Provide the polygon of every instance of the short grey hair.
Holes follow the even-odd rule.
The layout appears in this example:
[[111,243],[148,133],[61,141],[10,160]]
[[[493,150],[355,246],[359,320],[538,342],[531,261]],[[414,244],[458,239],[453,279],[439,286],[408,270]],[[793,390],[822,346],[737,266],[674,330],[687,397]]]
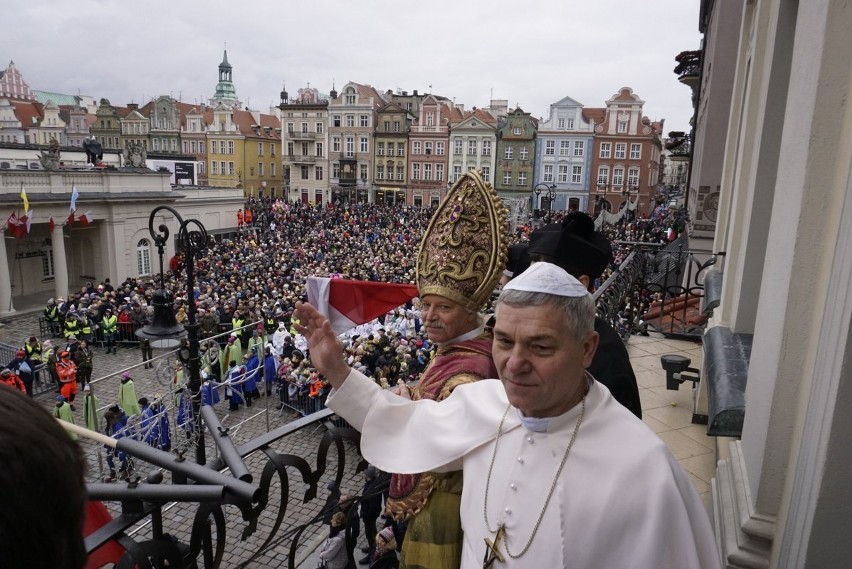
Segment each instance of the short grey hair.
[[565,318],[566,327],[573,338],[579,341],[585,340],[594,329],[594,324],[596,309],[591,293],[578,297],[557,296],[545,293],[503,289],[497,301],[497,308],[503,304],[514,307],[551,305],[556,309],[561,310]]

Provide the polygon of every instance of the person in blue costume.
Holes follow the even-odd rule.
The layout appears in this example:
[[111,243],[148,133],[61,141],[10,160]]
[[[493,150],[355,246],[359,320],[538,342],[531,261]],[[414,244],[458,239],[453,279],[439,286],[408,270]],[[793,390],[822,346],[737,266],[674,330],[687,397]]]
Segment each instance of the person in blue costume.
[[[134,437],[134,432],[132,428],[128,423],[128,417],[120,407],[113,405],[104,415],[106,423],[105,434],[117,440],[126,437]],[[124,481],[129,481],[133,468],[131,457],[124,452],[105,445],[106,451],[106,460],[109,470],[109,476],[106,481],[111,482],[115,480],[117,475],[116,470],[115,459],[117,458],[119,462],[119,468],[118,472]]]
[[201,390],[202,406],[207,405],[214,406],[221,401],[218,387],[207,372],[201,371],[202,382],[203,381]]
[[264,350],[265,353],[264,360],[263,374],[265,382],[265,390],[264,395],[267,396],[273,391],[273,384],[277,376],[277,363],[272,353],[272,347],[268,343]]
[[236,361],[232,360],[229,364],[229,368],[227,373],[225,382],[226,386],[225,395],[229,402],[229,410],[234,411],[238,410],[241,403],[245,401],[243,393],[243,381],[245,370],[242,366],[238,367]]
[[250,356],[246,356],[244,365],[245,373],[245,381],[243,385],[243,390],[245,397],[246,406],[251,407],[253,398],[259,398],[259,393],[257,385],[257,381],[261,379],[260,372],[260,360],[256,350],[253,350]]

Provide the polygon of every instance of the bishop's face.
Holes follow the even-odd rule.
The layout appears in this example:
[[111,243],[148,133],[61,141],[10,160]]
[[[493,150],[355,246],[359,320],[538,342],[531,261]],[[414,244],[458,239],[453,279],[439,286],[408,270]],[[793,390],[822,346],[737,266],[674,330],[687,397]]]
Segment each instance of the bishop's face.
[[598,333],[592,332],[584,339],[578,340],[569,331],[563,311],[547,304],[538,306],[513,306],[499,304],[496,311],[492,356],[510,403],[529,417],[550,417],[562,414],[579,402],[584,390],[584,369],[590,365],[598,343]]
[[442,296],[430,294],[424,296],[421,300],[421,313],[428,338],[435,343],[441,344],[458,337],[476,328],[478,323],[476,314],[468,310],[460,304]]

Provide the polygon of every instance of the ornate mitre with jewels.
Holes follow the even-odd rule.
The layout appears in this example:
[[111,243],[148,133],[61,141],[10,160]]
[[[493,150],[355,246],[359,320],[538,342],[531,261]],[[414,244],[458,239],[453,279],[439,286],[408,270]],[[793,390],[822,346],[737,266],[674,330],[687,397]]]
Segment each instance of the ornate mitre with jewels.
[[483,181],[480,175],[474,171],[469,171],[460,177],[434,215],[422,239],[417,261],[417,286],[421,297],[430,294],[440,295],[475,311],[481,309],[490,296],[500,277],[505,266],[507,255],[507,232],[506,227],[507,211],[491,185]]

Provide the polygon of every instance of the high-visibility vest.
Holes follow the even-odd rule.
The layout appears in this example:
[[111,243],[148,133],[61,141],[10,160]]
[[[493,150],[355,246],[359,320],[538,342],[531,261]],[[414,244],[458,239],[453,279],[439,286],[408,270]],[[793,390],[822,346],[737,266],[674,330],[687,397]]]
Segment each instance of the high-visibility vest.
[[52,322],[58,321],[59,314],[58,309],[54,304],[54,306],[45,308],[44,313],[45,318],[49,321]]
[[42,362],[42,345],[38,342],[35,347],[28,343],[24,347],[26,354],[27,359],[29,359],[34,362]]
[[234,331],[238,338],[242,338],[242,328],[244,323],[244,319],[237,319],[236,317],[232,319],[232,327]]
[[104,334],[115,334],[117,331],[117,317],[114,315],[110,316],[103,316],[102,322],[103,330]]
[[79,323],[77,319],[73,316],[65,319],[64,330],[63,334],[67,340],[72,334],[73,335],[77,333],[79,327]]

